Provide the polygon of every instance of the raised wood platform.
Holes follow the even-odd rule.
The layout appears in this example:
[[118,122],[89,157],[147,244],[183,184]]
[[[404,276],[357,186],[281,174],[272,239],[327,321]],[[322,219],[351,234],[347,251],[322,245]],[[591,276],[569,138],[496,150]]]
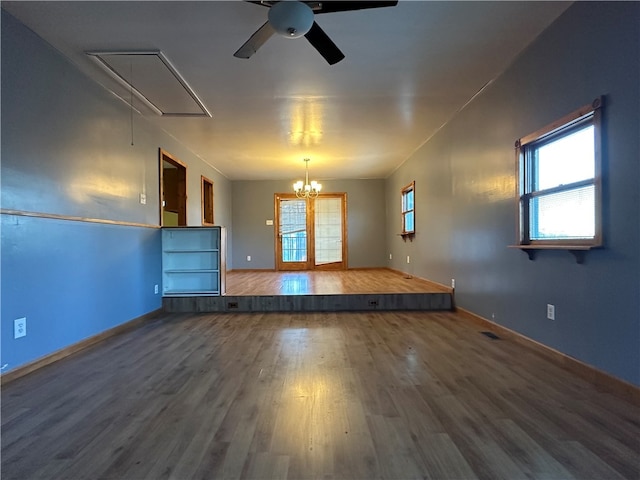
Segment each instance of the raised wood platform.
[[227,292],[225,296],[163,297],[163,309],[168,312],[316,312],[339,311],[387,311],[410,310],[435,311],[453,310],[452,292],[443,286],[387,269],[368,269],[364,270],[296,272],[250,271],[228,272],[227,277]]

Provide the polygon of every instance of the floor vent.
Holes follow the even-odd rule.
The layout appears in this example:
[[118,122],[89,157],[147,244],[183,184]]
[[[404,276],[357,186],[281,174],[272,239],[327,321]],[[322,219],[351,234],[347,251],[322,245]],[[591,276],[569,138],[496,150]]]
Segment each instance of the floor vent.
[[500,338],[500,337],[493,333],[489,331],[484,331],[480,333],[482,334],[493,340],[499,340]]

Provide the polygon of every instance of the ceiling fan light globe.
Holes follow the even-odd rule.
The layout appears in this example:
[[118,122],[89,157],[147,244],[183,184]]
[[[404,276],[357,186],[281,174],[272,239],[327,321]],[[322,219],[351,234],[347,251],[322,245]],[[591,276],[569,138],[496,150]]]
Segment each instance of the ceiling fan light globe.
[[299,1],[285,0],[277,3],[270,8],[268,14],[268,21],[277,33],[287,38],[298,38],[306,34],[312,27],[314,20],[314,15],[312,9],[307,5]]

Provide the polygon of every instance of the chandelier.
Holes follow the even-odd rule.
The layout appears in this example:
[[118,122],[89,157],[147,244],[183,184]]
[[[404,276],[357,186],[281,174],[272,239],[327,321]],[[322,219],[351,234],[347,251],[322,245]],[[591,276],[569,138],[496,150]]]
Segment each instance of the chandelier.
[[300,180],[293,184],[293,188],[297,197],[300,198],[316,198],[321,190],[322,186],[321,184],[314,180],[314,181],[309,182],[308,166],[309,158],[304,158],[305,166],[305,181]]

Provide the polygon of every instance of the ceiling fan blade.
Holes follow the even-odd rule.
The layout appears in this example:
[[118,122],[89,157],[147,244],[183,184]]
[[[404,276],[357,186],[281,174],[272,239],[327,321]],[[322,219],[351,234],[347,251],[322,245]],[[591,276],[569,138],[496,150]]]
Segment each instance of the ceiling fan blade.
[[268,21],[260,27],[234,54],[235,57],[249,59],[275,32],[275,31]]
[[399,1],[328,1],[318,2],[318,9],[314,8],[314,13],[320,14],[321,13],[327,13],[375,8],[388,7],[396,6]]
[[315,21],[309,31],[305,36],[311,44],[325,59],[330,65],[337,63],[346,57],[335,44]]
[[270,1],[250,0],[245,0],[246,2],[263,6],[268,7],[270,8],[274,2]]

